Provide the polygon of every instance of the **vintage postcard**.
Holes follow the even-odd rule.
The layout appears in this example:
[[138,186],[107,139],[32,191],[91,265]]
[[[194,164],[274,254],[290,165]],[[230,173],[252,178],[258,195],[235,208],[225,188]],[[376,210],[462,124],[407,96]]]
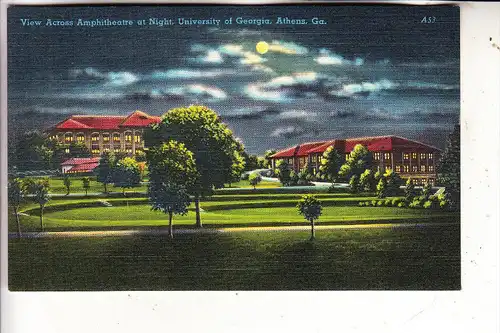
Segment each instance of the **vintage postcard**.
[[177,6],[10,6],[7,11],[8,93],[8,284],[10,291],[224,290],[461,290],[460,204],[460,10],[459,6],[343,5],[304,5],[255,6],[203,5]]

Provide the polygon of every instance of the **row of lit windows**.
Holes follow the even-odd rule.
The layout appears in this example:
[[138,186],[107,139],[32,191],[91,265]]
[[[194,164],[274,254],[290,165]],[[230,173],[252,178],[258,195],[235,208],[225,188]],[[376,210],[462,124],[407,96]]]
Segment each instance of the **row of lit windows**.
[[[65,133],[64,141],[67,143],[73,142],[73,134],[67,133],[66,135]],[[81,142],[85,141],[85,137],[83,134],[78,134],[76,137],[77,142]],[[95,142],[99,141],[99,134],[95,135],[94,133],[91,137],[91,142]],[[132,140],[132,134],[126,133],[125,136],[125,141],[127,142],[131,142]],[[103,142],[109,142],[110,140],[110,135],[108,134],[103,134],[102,139],[103,137]],[[113,134],[113,141],[116,142],[120,142],[120,135],[118,134]],[[134,135],[134,142],[136,143],[140,143],[141,141],[141,136],[139,135]],[[49,137],[52,139],[57,139],[56,135]]]
[[[423,160],[427,158],[427,159],[432,160],[433,158],[433,153],[420,153],[420,159]],[[410,153],[403,153],[403,158],[404,160],[408,160],[410,157]],[[414,152],[415,153],[411,153],[412,160],[413,159],[417,159],[418,154]]]
[[[121,151],[128,153],[132,153],[132,148],[130,147],[126,147],[126,148],[122,150],[120,149],[114,149],[113,151],[118,152]],[[93,146],[91,150],[91,153],[94,154],[100,154],[101,152],[101,150],[97,147]],[[108,152],[112,151],[110,148],[111,147],[103,147],[103,152]],[[136,153],[140,151],[140,149],[136,149]],[[66,152],[69,153],[69,149],[66,149]]]
[[[410,167],[407,165],[402,166],[398,165],[395,167],[395,171],[398,172],[403,172],[407,173],[410,172]],[[434,166],[430,165],[430,166],[421,165],[420,168],[420,172],[426,172],[426,171],[430,172],[434,172]],[[412,172],[418,172],[418,167],[414,165],[413,167],[412,165]]]

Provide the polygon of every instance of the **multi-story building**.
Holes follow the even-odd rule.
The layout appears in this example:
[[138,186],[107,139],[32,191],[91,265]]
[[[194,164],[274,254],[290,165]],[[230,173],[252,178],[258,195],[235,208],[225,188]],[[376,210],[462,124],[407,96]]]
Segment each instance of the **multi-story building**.
[[271,156],[273,169],[275,167],[277,160],[283,160],[287,162],[290,168],[298,172],[302,170],[308,165],[312,167],[316,173],[319,169],[323,153],[330,147],[333,146],[345,160],[356,145],[360,144],[366,147],[372,154],[373,166],[379,170],[391,169],[400,175],[403,179],[412,178],[415,184],[424,184],[428,182],[434,185],[436,178],[436,164],[440,156],[441,150],[435,147],[416,141],[396,136],[380,136],[376,137],[368,137],[341,139],[325,141],[305,143],[280,151]]
[[74,142],[84,143],[94,156],[98,156],[104,152],[121,151],[133,155],[144,148],[144,141],[143,139],[144,129],[153,123],[158,123],[161,119],[156,116],[151,116],[141,111],[136,111],[127,116],[106,116],[84,115],[73,115],[55,125],[48,131],[51,138],[57,139],[60,143],[70,144]]

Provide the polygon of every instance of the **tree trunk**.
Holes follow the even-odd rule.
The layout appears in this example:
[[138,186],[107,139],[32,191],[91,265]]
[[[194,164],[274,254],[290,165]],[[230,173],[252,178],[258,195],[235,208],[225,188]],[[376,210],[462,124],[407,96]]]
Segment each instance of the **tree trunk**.
[[169,212],[169,236],[172,240],[173,238],[173,222],[172,224],[173,217],[173,213],[171,212]]
[[43,218],[43,209],[44,209],[43,205],[40,205],[40,224],[42,233],[44,231]]
[[88,196],[88,190],[86,187],[85,192],[86,193],[85,196]]
[[313,219],[310,220],[311,226],[311,236],[310,240],[312,241],[315,240],[315,236],[314,221]]
[[21,238],[21,228],[20,221],[18,213],[18,208],[16,207],[14,207],[14,212],[16,217],[17,229],[17,233],[19,238]]
[[202,226],[201,218],[200,213],[200,208],[199,204],[200,198],[199,200],[199,195],[196,195],[195,199],[195,203],[196,219],[196,227],[201,228]]
[[122,191],[122,193],[125,198],[125,189],[123,186]]
[[66,196],[69,195],[70,191],[69,187],[67,187],[67,191]]
[[107,183],[103,183],[104,185],[104,193],[107,194],[108,192],[107,187]]

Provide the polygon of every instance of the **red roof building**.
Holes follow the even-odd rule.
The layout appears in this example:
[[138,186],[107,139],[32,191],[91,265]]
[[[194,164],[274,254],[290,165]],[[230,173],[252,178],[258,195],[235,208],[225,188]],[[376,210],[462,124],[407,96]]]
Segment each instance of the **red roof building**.
[[407,178],[411,177],[417,184],[422,184],[428,182],[434,184],[436,176],[436,162],[439,158],[441,150],[433,146],[416,141],[396,136],[378,136],[376,137],[367,137],[340,139],[306,143],[291,147],[278,152],[271,156],[272,163],[274,168],[277,160],[283,160],[287,162],[291,168],[297,172],[301,171],[308,165],[312,166],[314,171],[318,172],[323,153],[330,147],[333,147],[346,159],[356,145],[360,144],[364,146],[372,153],[373,163],[379,170],[392,169],[403,178]]
[[93,158],[71,158],[61,163],[62,174],[86,173],[92,172],[99,164],[99,157],[95,157]]
[[108,116],[86,115],[73,115],[53,126],[49,131],[51,137],[60,141],[61,143],[70,144],[74,142],[84,143],[94,156],[98,156],[104,152],[117,151],[122,151],[127,153],[133,155],[144,148],[144,144],[143,139],[144,129],[152,124],[160,122],[161,118],[157,116],[153,116],[141,111],[136,111],[127,116]]

